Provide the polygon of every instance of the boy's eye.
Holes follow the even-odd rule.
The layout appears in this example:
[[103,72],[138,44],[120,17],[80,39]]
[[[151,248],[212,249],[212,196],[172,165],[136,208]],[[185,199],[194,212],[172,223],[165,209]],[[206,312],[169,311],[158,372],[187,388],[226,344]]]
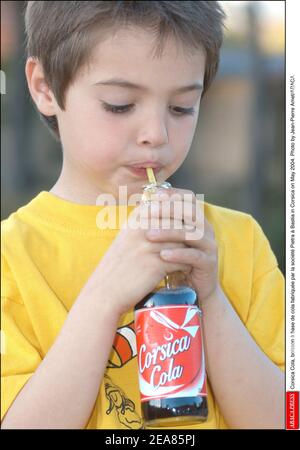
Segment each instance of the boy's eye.
[[174,114],[177,115],[194,115],[195,111],[195,107],[194,109],[193,107],[189,108],[173,107]]
[[[123,105],[113,105],[103,102],[102,102],[105,110],[115,114],[119,114],[123,113],[128,112],[132,109],[134,105],[133,104]],[[190,108],[173,107],[173,114],[178,116],[185,115],[194,115],[195,111],[194,107]]]
[[126,105],[114,105],[108,104],[103,102],[104,109],[107,111],[118,114],[119,113],[123,113],[129,111],[133,105],[132,104]]

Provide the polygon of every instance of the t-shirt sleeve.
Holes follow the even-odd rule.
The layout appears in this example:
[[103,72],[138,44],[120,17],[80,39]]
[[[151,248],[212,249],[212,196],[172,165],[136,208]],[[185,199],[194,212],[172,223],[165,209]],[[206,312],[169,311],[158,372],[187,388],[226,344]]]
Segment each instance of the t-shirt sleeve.
[[1,290],[3,295],[1,297],[1,422],[7,411],[25,384],[36,370],[42,359],[40,353],[38,343],[28,314],[14,283],[5,263],[1,260]]
[[253,251],[254,257],[252,293],[250,307],[246,325],[250,333],[260,347],[269,358],[282,370],[284,370],[285,362],[285,340],[284,336],[285,324],[285,296],[284,277],[278,266],[276,258],[272,251],[268,240],[258,223],[253,219],[254,230]]

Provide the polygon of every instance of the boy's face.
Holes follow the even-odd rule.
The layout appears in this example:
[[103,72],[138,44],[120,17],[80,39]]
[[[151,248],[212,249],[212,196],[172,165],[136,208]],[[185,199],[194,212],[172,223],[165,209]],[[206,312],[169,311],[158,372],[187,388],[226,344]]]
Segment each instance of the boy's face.
[[[63,112],[58,106],[56,111],[64,154],[64,164],[77,180],[87,180],[96,194],[105,193],[113,193],[117,199],[118,187],[126,184],[129,194],[141,192],[141,188],[147,181],[146,170],[133,168],[133,166],[147,167],[152,165],[158,181],[164,181],[174,173],[184,160],[189,150],[194,134],[197,121],[202,90],[198,88],[184,92],[177,91],[179,88],[196,84],[203,85],[205,65],[205,53],[198,50],[188,56],[173,40],[167,41],[161,58],[155,58],[150,54],[153,48],[153,38],[148,32],[138,29],[124,30],[120,31],[112,38],[101,43],[95,47],[91,64],[80,72],[66,94],[66,108]],[[142,90],[101,83],[113,78],[125,80],[131,83],[143,86]],[[116,112],[109,111],[108,105],[123,106]]]

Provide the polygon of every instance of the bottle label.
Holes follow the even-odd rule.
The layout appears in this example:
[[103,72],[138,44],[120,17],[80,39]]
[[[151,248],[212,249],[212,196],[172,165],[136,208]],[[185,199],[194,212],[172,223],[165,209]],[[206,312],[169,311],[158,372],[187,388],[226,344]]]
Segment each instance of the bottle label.
[[139,382],[142,402],[167,397],[190,397],[207,395],[206,386],[205,364],[200,315],[200,311],[197,306],[181,305],[169,305],[137,310],[135,314],[135,325],[137,344],[137,352],[139,371]]

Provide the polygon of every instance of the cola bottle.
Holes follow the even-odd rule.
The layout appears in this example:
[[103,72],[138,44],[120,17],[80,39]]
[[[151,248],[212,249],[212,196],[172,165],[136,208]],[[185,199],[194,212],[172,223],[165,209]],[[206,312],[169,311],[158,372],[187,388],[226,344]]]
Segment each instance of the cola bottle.
[[[179,425],[188,425],[207,421],[208,413],[205,363],[202,327],[202,313],[198,304],[197,293],[188,282],[186,276],[183,272],[174,272],[166,276],[154,291],[150,293],[135,306],[135,325],[142,413],[147,427],[167,427]],[[154,192],[156,188],[167,188],[171,186],[168,182],[154,186],[146,186],[146,199],[149,191]]]

